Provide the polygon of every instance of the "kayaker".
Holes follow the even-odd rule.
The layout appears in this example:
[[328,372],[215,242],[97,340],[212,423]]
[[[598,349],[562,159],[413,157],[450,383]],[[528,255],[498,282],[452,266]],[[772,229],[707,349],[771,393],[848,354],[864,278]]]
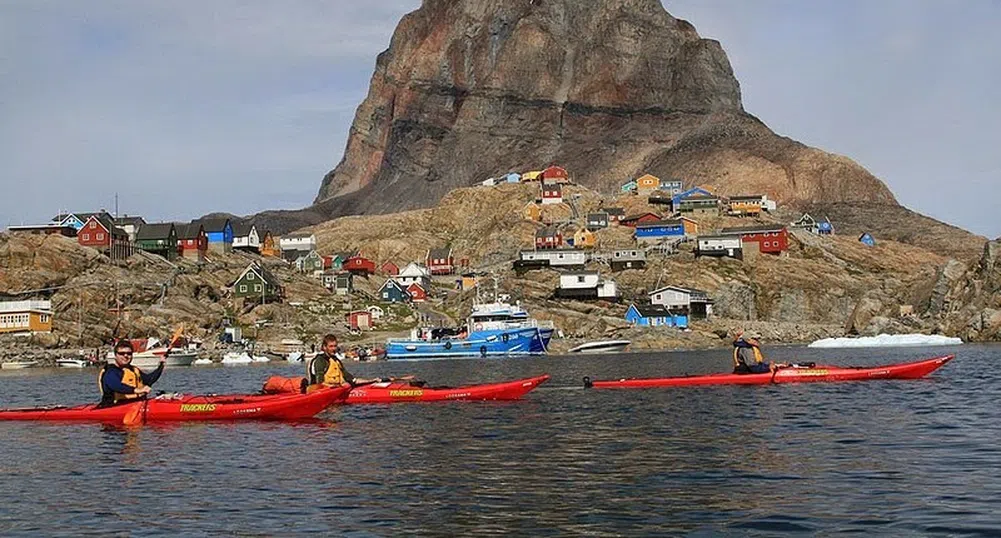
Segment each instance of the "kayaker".
[[770,365],[765,361],[760,348],[761,345],[758,339],[753,336],[745,336],[743,330],[738,330],[732,343],[733,347],[734,373],[740,374],[766,373],[770,372]]
[[118,340],[114,347],[114,363],[108,363],[100,371],[98,378],[102,395],[100,406],[108,406],[144,398],[150,393],[152,385],[158,381],[164,369],[166,357],[161,355],[158,367],[150,373],[145,373],[136,366],[131,365],[134,351],[132,343],[128,340]]
[[307,378],[310,385],[322,384],[333,386],[348,383],[355,386],[365,384],[387,381],[380,378],[368,379],[357,378],[350,374],[343,366],[344,355],[338,351],[338,340],[336,336],[328,333],[323,339],[320,352],[307,363]]

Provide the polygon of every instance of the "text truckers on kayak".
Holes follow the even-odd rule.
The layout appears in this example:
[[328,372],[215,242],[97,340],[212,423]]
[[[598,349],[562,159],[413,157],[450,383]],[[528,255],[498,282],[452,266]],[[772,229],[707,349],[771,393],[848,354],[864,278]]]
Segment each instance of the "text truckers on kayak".
[[327,334],[323,339],[321,346],[321,352],[307,363],[307,376],[309,385],[314,386],[320,384],[331,386],[336,386],[346,383],[353,385],[376,383],[384,380],[379,378],[371,379],[362,379],[353,377],[344,367],[342,361],[344,355],[338,352],[338,338],[332,334]]
[[151,390],[151,386],[159,379],[164,369],[166,357],[162,355],[158,367],[150,373],[144,373],[138,367],[131,365],[134,349],[130,341],[126,340],[120,340],[114,346],[114,363],[105,365],[97,376],[102,395],[100,406],[107,406],[142,398],[146,396]]

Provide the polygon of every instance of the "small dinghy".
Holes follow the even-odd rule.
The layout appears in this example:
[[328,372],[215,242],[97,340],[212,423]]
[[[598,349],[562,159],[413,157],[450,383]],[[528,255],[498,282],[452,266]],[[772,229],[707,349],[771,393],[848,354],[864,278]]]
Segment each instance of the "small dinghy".
[[589,342],[577,346],[569,350],[570,353],[598,354],[611,353],[620,353],[626,351],[631,342],[628,340],[604,340],[602,341]]

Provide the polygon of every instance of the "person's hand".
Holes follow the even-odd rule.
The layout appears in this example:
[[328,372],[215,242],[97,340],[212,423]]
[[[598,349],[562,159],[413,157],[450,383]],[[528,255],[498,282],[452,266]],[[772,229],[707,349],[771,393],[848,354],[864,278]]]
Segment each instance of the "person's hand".
[[151,391],[151,387],[147,386],[144,386],[134,390],[135,394],[144,395],[148,395]]
[[166,356],[164,355],[162,356],[161,356],[159,360],[159,364],[164,365],[166,361]]

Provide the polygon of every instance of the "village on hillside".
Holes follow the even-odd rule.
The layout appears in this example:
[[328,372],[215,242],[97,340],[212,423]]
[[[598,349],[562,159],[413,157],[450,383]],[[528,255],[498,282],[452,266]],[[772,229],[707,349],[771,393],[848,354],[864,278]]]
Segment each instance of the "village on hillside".
[[[606,304],[622,303],[624,321],[633,327],[667,327],[686,330],[691,322],[712,318],[714,300],[710,292],[669,281],[646,282],[646,298],[623,303],[623,292],[613,276],[618,272],[643,269],[652,258],[673,256],[685,245],[698,257],[729,258],[740,261],[760,256],[782,256],[790,248],[790,229],[819,236],[835,234],[831,221],[804,214],[793,222],[781,223],[767,217],[778,209],[775,201],[760,193],[725,196],[678,179],[663,180],[649,173],[623,183],[619,194],[589,211],[582,207],[570,173],[560,166],[551,166],[542,170],[510,174],[480,182],[480,189],[509,184],[535,184],[539,196],[524,206],[519,217],[536,225],[534,243],[525,245],[509,263],[515,275],[545,269],[558,271],[560,280],[551,293],[552,300],[589,301]],[[278,236],[245,220],[209,217],[189,222],[149,222],[137,215],[114,216],[103,210],[97,212],[61,213],[42,224],[9,226],[8,234],[58,235],[75,240],[80,246],[96,250],[113,262],[138,255],[159,257],[168,262],[181,259],[200,264],[212,263],[213,256],[239,251],[254,257],[225,290],[245,311],[264,304],[286,302],[285,284],[267,264],[279,263],[322,284],[330,295],[344,297],[361,296],[364,306],[344,313],[345,328],[356,335],[383,325],[386,305],[409,306],[416,322],[456,323],[448,316],[428,315],[434,307],[421,308],[426,302],[439,303],[450,293],[475,289],[486,272],[480,262],[446,244],[426,244],[422,259],[380,257],[358,250],[331,252],[318,247],[316,233],[302,230]],[[0,304],[1,333],[51,331],[56,313],[43,293],[30,296],[10,294]],[[603,238],[612,230],[628,234],[630,244],[603,244]],[[714,227],[724,217],[741,221],[739,226]],[[864,234],[857,239],[865,245],[875,245],[872,235]],[[638,205],[656,210],[631,210]],[[368,285],[358,287],[359,278]]]

